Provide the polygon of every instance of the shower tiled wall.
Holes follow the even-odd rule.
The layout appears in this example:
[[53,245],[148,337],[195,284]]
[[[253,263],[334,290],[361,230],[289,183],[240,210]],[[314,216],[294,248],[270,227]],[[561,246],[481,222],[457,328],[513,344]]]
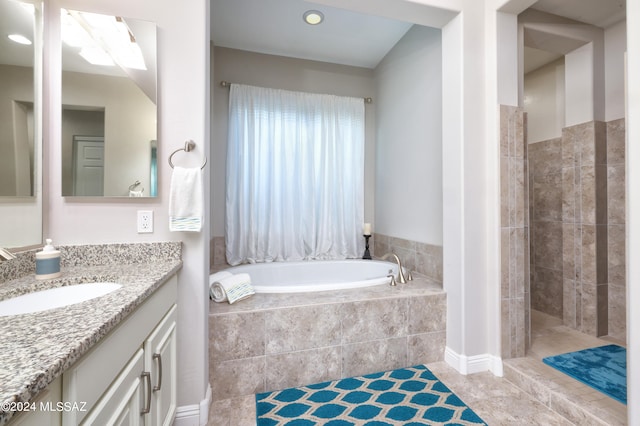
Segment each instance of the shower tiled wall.
[[562,228],[563,202],[562,198],[563,182],[562,151],[562,138],[557,138],[549,140],[528,144],[528,154],[530,193],[529,197],[531,226],[530,261],[531,268],[530,281],[531,308],[559,318],[563,317],[563,249]]
[[625,145],[625,119],[619,119],[607,123],[607,216],[608,224],[607,228],[608,248],[608,335],[624,341],[626,340],[626,304],[625,241]]
[[524,356],[529,340],[530,307],[529,286],[529,206],[528,186],[527,147],[525,135],[526,115],[519,107],[500,106],[500,149],[501,201],[501,313],[502,357],[506,359]]
[[531,308],[562,318],[565,325],[591,335],[609,335],[625,341],[626,327],[625,252],[625,120],[621,119],[607,123],[589,122],[563,129],[562,138],[529,144],[528,157],[530,170],[531,262]]
[[405,267],[412,271],[417,272],[435,281],[443,283],[443,247],[389,236],[377,233],[373,237],[373,249],[372,256],[377,257],[381,257],[390,252],[394,253],[398,256]]
[[590,335],[599,336],[608,334],[608,306],[607,233],[607,132],[605,123],[595,121],[564,128],[562,134],[562,163],[563,183],[562,188],[563,198],[562,221],[564,290],[563,295],[563,320],[564,324]]

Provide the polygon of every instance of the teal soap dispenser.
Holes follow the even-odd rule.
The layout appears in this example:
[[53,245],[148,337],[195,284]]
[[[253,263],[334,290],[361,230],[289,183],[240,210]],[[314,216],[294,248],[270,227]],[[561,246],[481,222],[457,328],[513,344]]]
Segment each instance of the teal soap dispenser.
[[61,276],[60,265],[60,251],[55,249],[51,239],[46,239],[46,245],[44,246],[42,251],[36,253],[36,279],[53,279]]

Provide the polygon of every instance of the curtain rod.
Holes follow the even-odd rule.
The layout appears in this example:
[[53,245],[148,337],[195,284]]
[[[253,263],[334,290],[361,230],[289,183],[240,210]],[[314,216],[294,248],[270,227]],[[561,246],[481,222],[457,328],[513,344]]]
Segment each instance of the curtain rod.
[[[230,87],[232,83],[227,81],[224,81],[224,80],[220,82],[220,86],[225,88],[229,88]],[[365,97],[364,100],[365,103],[370,104],[374,101],[373,100],[371,97]]]

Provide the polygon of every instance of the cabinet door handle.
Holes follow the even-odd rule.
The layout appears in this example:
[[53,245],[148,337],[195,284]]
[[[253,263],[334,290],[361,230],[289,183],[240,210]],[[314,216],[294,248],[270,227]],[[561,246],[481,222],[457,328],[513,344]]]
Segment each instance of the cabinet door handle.
[[153,392],[161,390],[162,384],[162,375],[163,371],[162,364],[162,359],[161,354],[157,353],[154,353],[152,357],[155,361],[156,359],[158,363],[158,382],[157,386],[153,386]]
[[141,409],[141,414],[146,414],[150,412],[151,404],[151,386],[151,373],[149,372],[143,372],[141,376],[145,380],[146,384],[147,394],[146,409],[145,407],[142,411]]

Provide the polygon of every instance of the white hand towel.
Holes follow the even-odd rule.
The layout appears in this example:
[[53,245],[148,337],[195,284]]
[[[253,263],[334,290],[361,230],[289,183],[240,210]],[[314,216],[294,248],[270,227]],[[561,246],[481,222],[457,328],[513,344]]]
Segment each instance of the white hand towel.
[[235,302],[246,298],[256,293],[251,285],[250,275],[242,273],[221,279],[212,283],[211,291],[214,295],[214,301],[219,302],[228,301],[230,305]]
[[202,228],[203,216],[203,181],[201,168],[184,168],[175,166],[173,171],[170,190],[169,209],[170,231],[183,231],[200,232]]
[[225,278],[232,277],[230,276],[234,275],[229,272],[225,271],[220,271],[210,275],[210,299],[217,301],[225,301],[226,296],[219,282],[221,280]]

